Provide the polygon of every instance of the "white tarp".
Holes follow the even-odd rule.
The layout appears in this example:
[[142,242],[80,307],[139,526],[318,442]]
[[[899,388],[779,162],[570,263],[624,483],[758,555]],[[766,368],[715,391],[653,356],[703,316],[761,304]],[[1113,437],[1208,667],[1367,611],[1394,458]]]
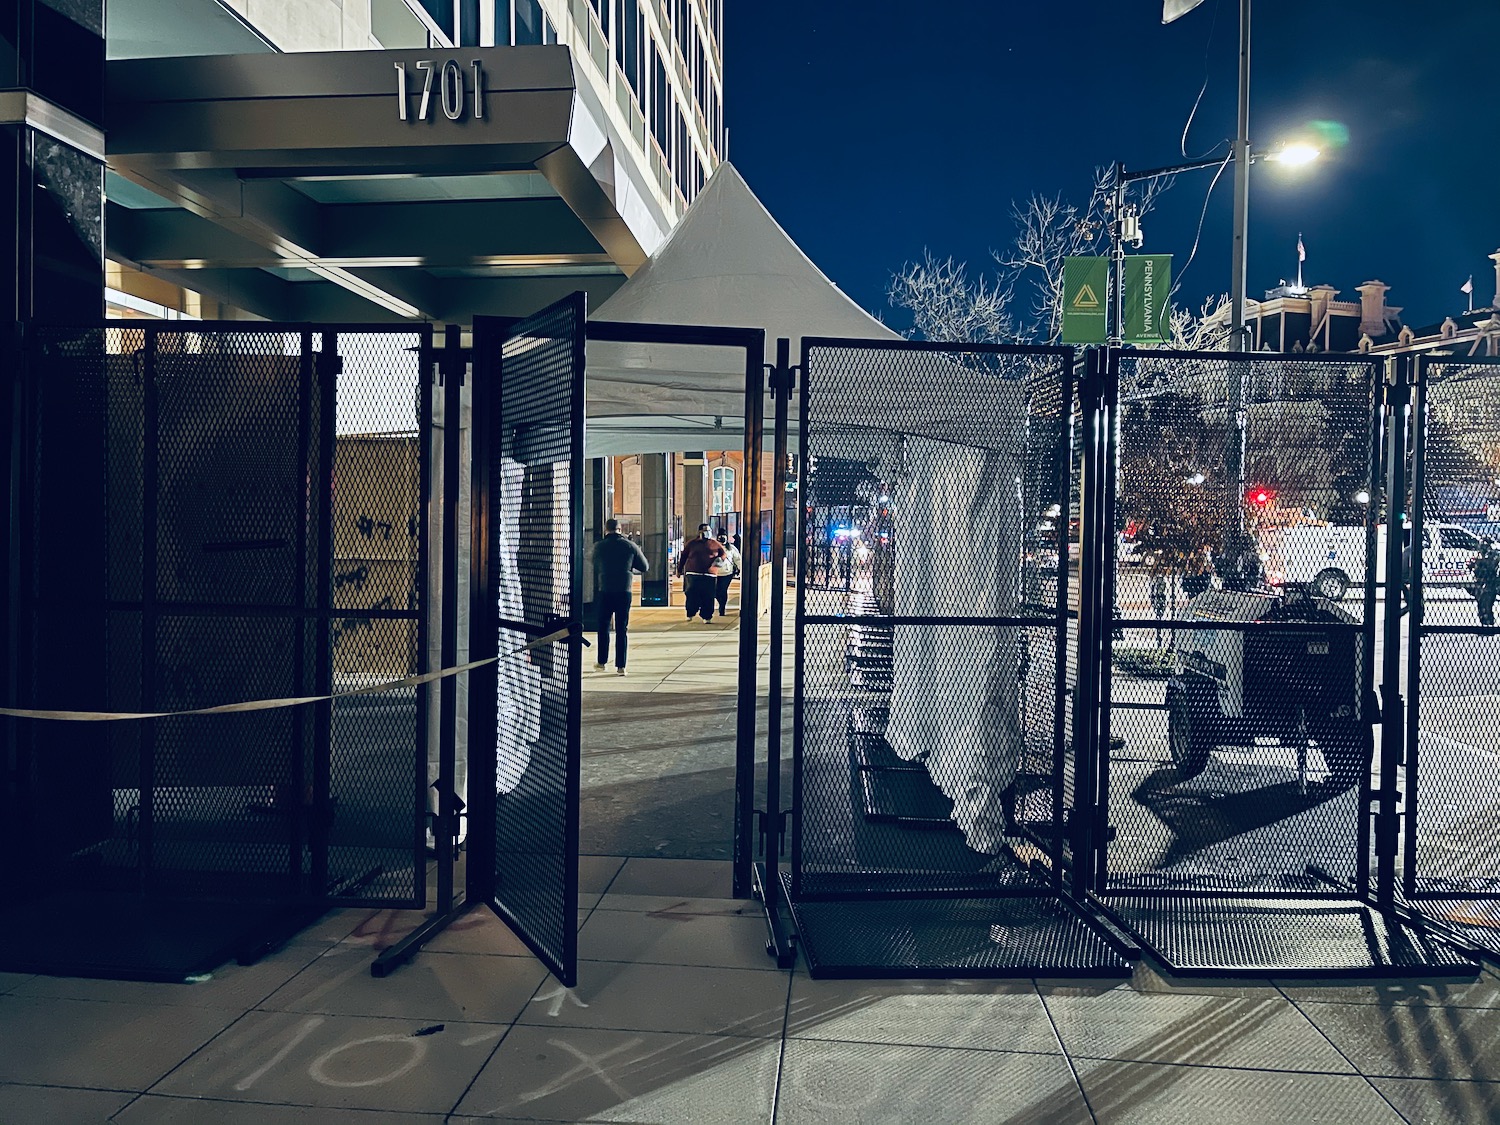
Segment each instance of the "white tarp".
[[[759,328],[767,332],[767,362],[773,358],[776,338],[789,338],[796,350],[802,337],[823,336],[894,341],[900,337],[849,299],[814,265],[772,217],[731,164],[722,164],[659,250],[612,297],[590,313],[590,320],[648,324]],[[586,444],[588,456],[740,447],[743,441],[745,358],[740,349],[589,341]]]

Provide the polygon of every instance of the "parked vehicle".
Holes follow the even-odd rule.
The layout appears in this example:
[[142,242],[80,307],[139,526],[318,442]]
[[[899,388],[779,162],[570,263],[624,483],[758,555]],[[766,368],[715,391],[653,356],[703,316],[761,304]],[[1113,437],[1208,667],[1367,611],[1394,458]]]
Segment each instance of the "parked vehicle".
[[1144,549],[1140,543],[1133,537],[1128,537],[1123,533],[1117,536],[1117,544],[1116,559],[1118,564],[1135,566],[1140,565],[1153,565],[1156,561],[1156,551]]
[[[1305,585],[1315,596],[1332,600],[1341,599],[1351,587],[1362,587],[1366,581],[1366,534],[1363,526],[1301,525],[1266,529],[1260,533],[1259,543],[1266,584],[1274,588],[1292,585]],[[1426,524],[1423,529],[1422,580],[1424,588],[1469,588],[1473,581],[1470,561],[1480,552],[1481,540],[1470,531],[1453,523]],[[1383,524],[1376,527],[1376,583],[1385,582],[1386,529]]]

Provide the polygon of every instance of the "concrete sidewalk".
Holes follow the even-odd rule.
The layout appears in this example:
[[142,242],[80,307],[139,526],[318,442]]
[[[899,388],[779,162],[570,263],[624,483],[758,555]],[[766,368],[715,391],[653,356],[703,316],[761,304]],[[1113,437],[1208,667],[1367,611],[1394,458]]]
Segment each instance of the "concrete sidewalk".
[[[1352,983],[1169,980],[1141,964],[1130,981],[812,981],[803,968],[782,972],[766,954],[758,903],[730,899],[729,865],[721,859],[654,858],[728,847],[733,775],[733,694],[737,665],[737,617],[688,623],[677,608],[634,611],[628,677],[585,671],[583,838],[579,899],[580,985],[565,991],[485,907],[477,907],[386,980],[369,976],[370,959],[423,921],[422,911],[336,910],[255,966],[227,965],[195,984],[142,984],[0,973],[0,1125],[404,1125],[485,1122],[633,1122],[810,1125],[814,1123],[1211,1125],[1420,1123],[1470,1125],[1500,1120],[1500,978],[1487,971],[1475,981]],[[761,677],[769,630],[760,622]]]
[[477,908],[389,979],[370,978],[369,959],[422,920],[416,911],[338,910],[256,966],[227,966],[197,984],[167,985],[19,976],[0,976],[0,1120],[6,1123],[172,1125],[406,1125],[489,1121],[759,1123],[1171,1123],[1484,1123],[1500,1117],[1500,980],[1488,972],[1475,982],[1341,984],[1167,981],[1144,966],[1119,986],[1053,980],[888,982],[810,980],[803,970],[779,971],[763,951],[764,929],[754,903],[729,900],[727,863],[592,856],[580,864],[580,986],[563,990],[487,910]]

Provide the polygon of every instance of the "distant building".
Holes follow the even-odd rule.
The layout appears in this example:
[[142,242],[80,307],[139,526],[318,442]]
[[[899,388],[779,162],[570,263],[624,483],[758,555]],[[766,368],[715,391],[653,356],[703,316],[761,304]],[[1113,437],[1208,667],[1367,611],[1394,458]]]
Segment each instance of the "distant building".
[[[1266,292],[1265,300],[1247,302],[1246,321],[1251,333],[1254,350],[1296,353],[1336,352],[1385,354],[1457,347],[1463,355],[1500,356],[1500,249],[1489,257],[1495,262],[1496,282],[1494,298],[1488,306],[1453,314],[1436,325],[1414,328],[1401,320],[1402,307],[1387,304],[1388,284],[1374,279],[1355,287],[1358,301],[1339,300],[1340,292],[1331,285],[1297,286],[1284,283]],[[1227,328],[1229,312],[1226,307],[1208,321]]]

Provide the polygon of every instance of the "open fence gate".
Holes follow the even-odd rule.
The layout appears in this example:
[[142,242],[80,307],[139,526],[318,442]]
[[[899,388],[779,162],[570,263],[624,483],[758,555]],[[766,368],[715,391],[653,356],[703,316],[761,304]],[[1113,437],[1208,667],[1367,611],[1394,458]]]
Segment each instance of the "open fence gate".
[[[432,353],[430,329],[127,321],[80,327],[34,327],[17,373],[11,563],[14,622],[8,699],[10,706],[96,712],[177,712],[227,703],[336,694],[425,672],[427,385]],[[7,721],[3,817],[13,834],[5,901],[19,908],[0,925],[0,968],[175,980],[235,957],[256,956],[335,902],[417,907],[424,901],[424,699],[410,688],[271,710],[110,722]]]
[[[1401,543],[1385,536],[1386,513],[1404,494],[1379,478],[1382,422],[1394,417],[1387,460],[1400,464],[1401,394],[1382,379],[1382,361],[1364,358],[1108,351],[1103,413],[1097,545],[1103,565],[1098,617],[1099,693],[1095,902],[1173,972],[1191,974],[1417,975],[1461,971],[1467,962],[1392,909],[1390,878],[1395,863],[1394,759],[1383,755],[1381,785],[1373,788],[1376,668],[1395,660],[1386,613],[1400,602]],[[1388,719],[1401,706],[1388,676],[1382,694]],[[1219,585],[1209,589],[1210,560]]]
[[1494,624],[1496,573],[1483,540],[1500,535],[1500,359],[1434,354],[1407,358],[1401,366],[1411,388],[1409,502],[1411,610],[1404,618],[1408,659],[1400,669],[1407,706],[1404,728],[1387,734],[1404,737],[1405,818],[1402,839],[1401,889],[1406,904],[1471,950],[1493,961],[1500,960],[1500,674],[1500,631]]
[[583,458],[585,365],[585,297],[580,291],[515,324],[474,318],[474,508],[471,659],[499,658],[470,675],[471,822],[468,884],[567,987],[576,983],[581,694]]
[[1123,976],[1130,970],[1117,945],[1074,903],[1067,884],[1068,819],[1074,803],[1068,706],[1070,650],[1077,644],[1066,536],[1077,493],[1073,454],[1076,383],[1072,349],[810,339],[803,340],[799,436],[802,461],[797,591],[792,854],[784,882],[802,948],[814,976]]

